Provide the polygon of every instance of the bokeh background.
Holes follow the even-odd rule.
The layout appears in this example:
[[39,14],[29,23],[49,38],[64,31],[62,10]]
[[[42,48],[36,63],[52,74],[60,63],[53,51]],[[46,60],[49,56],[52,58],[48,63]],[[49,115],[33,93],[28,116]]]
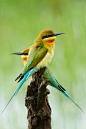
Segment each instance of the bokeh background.
[[[29,48],[30,45],[32,45],[36,37],[38,36],[39,32],[45,29],[51,29],[55,32],[63,32],[67,34],[58,36],[55,41],[55,52],[54,57],[52,61],[49,65],[49,67],[54,75],[57,79],[60,84],[65,88],[66,88],[67,92],[80,107],[86,112],[86,1],[84,0],[80,1],[80,0],[41,0],[0,0],[0,113],[18,86],[19,84],[14,81],[15,79],[21,71],[23,67],[23,62],[20,56],[14,55],[9,54],[15,52],[20,52],[25,49]],[[55,89],[49,86],[48,87],[50,91],[49,99],[50,105],[52,109],[52,129],[86,129],[86,114],[82,113],[73,103],[68,100],[65,96]],[[0,129],[27,129],[27,110],[25,106],[25,99],[26,89],[32,78],[29,78],[25,83],[19,92],[17,96],[15,96],[3,114],[0,115]]]

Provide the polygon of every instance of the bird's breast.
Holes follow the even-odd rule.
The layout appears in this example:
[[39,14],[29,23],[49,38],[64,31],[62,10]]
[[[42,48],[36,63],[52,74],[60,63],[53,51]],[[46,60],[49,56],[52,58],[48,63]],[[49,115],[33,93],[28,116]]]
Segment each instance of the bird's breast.
[[46,67],[51,61],[54,54],[54,50],[53,52],[49,51],[48,51],[44,58],[39,62],[37,66],[38,66],[38,68]]

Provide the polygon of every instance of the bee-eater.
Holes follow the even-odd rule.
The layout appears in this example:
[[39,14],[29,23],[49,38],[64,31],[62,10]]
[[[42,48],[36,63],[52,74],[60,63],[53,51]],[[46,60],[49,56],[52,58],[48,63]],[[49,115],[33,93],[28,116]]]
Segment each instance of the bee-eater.
[[47,30],[43,30],[42,33],[41,31],[38,37],[35,41],[33,45],[29,48],[29,54],[28,56],[26,66],[25,64],[24,68],[17,78],[16,77],[15,82],[17,79],[19,83],[21,81],[20,85],[18,87],[9,101],[2,112],[3,112],[9,103],[15,95],[16,95],[23,84],[27,79],[28,78],[34,73],[42,68],[48,66],[48,65],[51,61],[54,54],[54,49],[55,45],[54,41],[57,35],[65,34],[63,33],[55,33],[51,30],[49,29],[45,29]]
[[[48,79],[49,81],[49,85],[52,86],[60,91],[71,101],[82,111],[84,112],[72,99],[66,92],[66,90],[61,86],[53,75],[51,71],[50,71],[48,67],[46,67],[46,69],[43,75],[43,80],[44,80]],[[29,50],[30,49],[25,49],[24,51],[15,53],[11,53],[14,54],[21,55],[22,58],[24,62],[24,67],[27,61]]]

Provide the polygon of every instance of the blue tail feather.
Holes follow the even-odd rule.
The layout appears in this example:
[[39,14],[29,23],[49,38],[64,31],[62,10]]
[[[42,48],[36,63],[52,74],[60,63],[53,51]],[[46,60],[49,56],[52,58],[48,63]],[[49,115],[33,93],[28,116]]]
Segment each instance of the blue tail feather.
[[6,108],[14,96],[17,95],[18,92],[24,83],[33,73],[37,71],[37,69],[32,69],[30,70],[25,74],[23,79],[18,87],[10,99],[5,107],[2,112],[3,113]]
[[62,92],[67,98],[71,101],[83,112],[85,112],[75,103],[65,91],[66,91],[58,82],[48,68],[47,68],[43,76],[45,80],[46,79],[49,79],[50,83],[49,81],[49,85],[50,85]]
[[72,100],[72,99],[66,92],[62,92],[65,96],[77,106],[84,114],[85,112]]

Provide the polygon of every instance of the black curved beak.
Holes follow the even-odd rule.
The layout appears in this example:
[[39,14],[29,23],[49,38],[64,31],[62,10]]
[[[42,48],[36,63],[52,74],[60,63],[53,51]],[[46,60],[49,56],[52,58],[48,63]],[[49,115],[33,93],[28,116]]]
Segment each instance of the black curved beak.
[[63,34],[67,34],[65,33],[54,33],[53,35],[55,36]]
[[9,55],[14,54],[19,55],[23,55],[23,53],[21,52],[15,52],[17,53],[12,53]]
[[28,53],[17,52],[16,53],[12,53],[9,55],[13,54],[20,55],[28,55]]

